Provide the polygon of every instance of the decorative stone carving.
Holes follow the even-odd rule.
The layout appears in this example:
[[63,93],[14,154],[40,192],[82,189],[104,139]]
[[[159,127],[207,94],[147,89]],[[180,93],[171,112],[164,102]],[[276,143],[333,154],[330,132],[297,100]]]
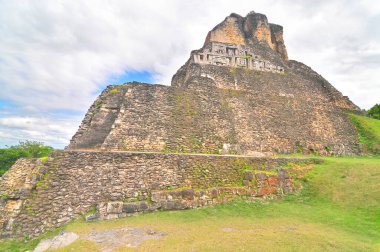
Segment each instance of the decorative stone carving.
[[192,62],[200,64],[206,64],[222,66],[239,67],[248,68],[248,69],[278,73],[284,73],[284,68],[280,66],[277,66],[266,60],[263,60],[260,56],[255,54],[249,47],[243,45],[222,43],[220,42],[210,42],[201,49],[193,52],[191,58]]

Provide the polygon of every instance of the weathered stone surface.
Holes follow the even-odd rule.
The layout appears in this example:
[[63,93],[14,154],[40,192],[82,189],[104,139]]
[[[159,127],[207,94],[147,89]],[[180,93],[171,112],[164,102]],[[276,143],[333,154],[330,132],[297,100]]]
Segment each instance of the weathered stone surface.
[[102,247],[102,252],[114,251],[121,247],[133,248],[137,249],[140,244],[147,240],[154,239],[159,239],[165,236],[167,234],[150,229],[139,228],[133,227],[123,227],[125,228],[114,229],[100,230],[95,230],[84,236],[81,236],[82,239],[88,239]]
[[182,190],[182,198],[185,200],[193,200],[194,198],[194,190],[192,189],[186,189]]
[[229,44],[246,45],[250,44],[253,45],[262,42],[272,49],[276,52],[279,53],[284,60],[288,59],[287,53],[283,38],[283,29],[281,26],[269,23],[267,18],[265,15],[251,11],[245,18],[239,15],[234,13],[227,17],[224,21],[219,24],[208,33],[204,45],[206,45],[212,42],[219,42]]
[[70,244],[77,240],[79,237],[78,235],[72,232],[61,232],[60,234],[52,238],[45,239],[41,241],[33,251],[34,252],[43,252],[49,250],[56,249]]
[[231,14],[230,16],[226,17],[226,18],[223,22],[219,24],[208,33],[205,41],[205,45],[211,42],[215,41],[224,43],[239,44],[245,44],[245,35],[243,30],[242,29],[242,25],[244,21],[244,18],[239,15],[235,14]]
[[119,201],[115,201],[117,202],[108,202],[107,207],[107,213],[116,214],[122,213],[124,205],[123,206],[123,202]]
[[[299,151],[307,152],[311,151],[326,155],[344,155],[358,153],[357,133],[345,111],[350,105],[338,108],[337,103],[341,104],[340,96],[334,95],[333,87],[324,82],[325,88],[293,75],[280,76],[270,73],[257,74],[253,72],[238,70],[234,73],[229,71],[227,67],[192,64],[188,70],[195,73],[200,70],[214,75],[220,88],[211,85],[207,86],[199,85],[208,79],[200,76],[189,79],[184,85],[197,85],[189,89],[132,83],[119,87],[120,96],[128,96],[123,102],[122,109],[101,146],[102,150],[126,150],[180,152],[219,153],[224,144],[229,144],[231,153],[248,154],[253,151],[287,153]],[[97,148],[89,138],[84,138],[77,132],[68,149],[76,149],[79,145],[87,149]],[[81,135],[96,135],[96,129],[90,124],[81,128],[88,130]],[[241,90],[232,89],[235,77]],[[114,99],[113,94],[106,99]]]
[[[114,219],[138,212],[153,211],[157,209],[174,210],[193,208],[225,202],[237,197],[255,197],[277,192],[278,187],[285,192],[291,192],[294,188],[291,177],[283,170],[278,167],[285,167],[289,163],[315,163],[314,159],[293,159],[281,158],[183,154],[77,151],[58,151],[54,153],[44,165],[37,160],[20,159],[4,176],[21,173],[25,175],[14,178],[13,182],[1,180],[0,185],[1,200],[0,205],[0,213],[2,224],[0,231],[0,237],[10,236],[21,237],[28,235],[33,237],[54,227],[58,227],[68,222],[74,218],[82,216],[96,207],[96,214],[90,215],[89,220],[98,219]],[[247,167],[251,167],[254,176],[262,176],[259,184],[249,184],[245,187],[241,186]],[[21,194],[19,189],[25,187],[22,181],[29,181],[29,176],[39,176],[39,179],[28,194]],[[256,170],[270,171],[277,174],[269,179]],[[30,173],[37,170],[44,174]],[[2,192],[14,192],[10,196]]]
[[244,180],[251,181],[253,180],[254,176],[254,175],[253,171],[245,171],[244,174]]
[[128,203],[124,204],[124,205],[122,209],[123,212],[128,213],[132,213],[137,212],[139,208],[138,207],[136,203]]
[[260,181],[268,179],[267,178],[267,177],[266,173],[264,173],[258,172],[260,173],[255,173],[255,175],[256,179]]

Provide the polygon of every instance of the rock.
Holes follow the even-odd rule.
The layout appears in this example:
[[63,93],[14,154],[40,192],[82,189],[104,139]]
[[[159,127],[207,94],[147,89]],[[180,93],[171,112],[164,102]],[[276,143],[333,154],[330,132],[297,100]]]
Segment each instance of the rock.
[[138,210],[140,211],[144,211],[149,210],[149,206],[147,202],[143,201],[144,202],[140,202],[139,205]]
[[98,216],[95,214],[91,214],[86,216],[85,217],[85,221],[93,221],[98,219]]
[[251,11],[246,17],[243,17],[233,13],[209,32],[205,40],[205,44],[212,42],[218,42],[244,45],[262,42],[266,43],[269,47],[281,55],[284,60],[288,60],[287,50],[286,49],[283,38],[283,27],[279,25],[269,23],[267,18],[265,15]]
[[243,185],[245,186],[249,186],[250,182],[249,180],[243,180]]
[[245,171],[244,174],[244,180],[251,181],[253,180],[254,176],[254,175],[253,171]]
[[186,200],[193,200],[194,198],[194,190],[192,189],[183,189],[181,193],[182,193],[182,198]]
[[[218,190],[214,188],[215,189],[211,189],[210,191],[210,195],[212,199],[219,197],[218,196]],[[207,200],[207,197],[206,198]]]
[[108,202],[107,207],[107,213],[110,214],[115,214],[122,213],[123,209],[123,202],[119,201],[120,202]]
[[256,179],[261,181],[262,180],[266,180],[267,178],[267,177],[266,173],[260,172],[256,173],[255,174]]
[[268,183],[270,186],[274,186],[278,187],[280,185],[280,181],[278,176],[274,175],[270,175],[268,178]]
[[41,241],[33,251],[36,252],[41,252],[52,249],[56,249],[70,244],[77,240],[79,237],[78,235],[72,232],[61,232],[60,234],[52,238],[44,239]]
[[137,211],[138,209],[137,205],[135,204],[137,203],[126,203],[123,205],[122,212],[129,213],[133,213]]
[[223,22],[219,24],[208,33],[205,41],[205,45],[213,41],[235,44],[245,44],[245,36],[244,32],[241,28],[243,21],[244,23],[244,18],[236,14],[231,14],[230,16],[226,17],[226,18]]
[[281,181],[285,181],[285,180],[290,178],[290,176],[287,171],[283,169],[279,169],[279,177]]
[[88,234],[84,237],[102,246],[103,250],[101,251],[111,251],[122,246],[126,246],[130,248],[136,248],[143,242],[147,240],[154,239],[159,239],[167,235],[151,229],[146,229],[130,227],[123,227],[125,228],[99,231],[95,231]]

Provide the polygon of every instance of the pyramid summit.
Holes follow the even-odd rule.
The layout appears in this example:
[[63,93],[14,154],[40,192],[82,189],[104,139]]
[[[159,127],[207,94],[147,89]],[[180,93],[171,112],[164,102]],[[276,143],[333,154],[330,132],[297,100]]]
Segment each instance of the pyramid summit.
[[219,42],[228,44],[247,45],[254,45],[260,43],[264,43],[276,52],[279,53],[284,60],[288,60],[287,52],[283,38],[283,27],[279,25],[269,23],[267,18],[265,15],[251,11],[246,17],[242,17],[239,15],[234,13],[229,16],[221,23],[211,30],[208,34],[205,41],[205,45],[211,42]]

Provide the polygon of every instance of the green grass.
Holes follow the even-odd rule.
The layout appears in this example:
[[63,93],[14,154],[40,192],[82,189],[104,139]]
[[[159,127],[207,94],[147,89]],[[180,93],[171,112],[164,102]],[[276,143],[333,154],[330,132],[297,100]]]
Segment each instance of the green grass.
[[380,120],[374,119],[367,117],[362,116],[353,114],[350,114],[350,117],[358,131],[359,135],[359,142],[361,146],[362,151],[365,153],[369,154],[371,153],[376,154],[380,154]]
[[[325,162],[316,166],[303,181],[304,187],[300,193],[289,195],[283,199],[266,203],[237,201],[206,208],[182,211],[164,212],[157,212],[116,220],[86,223],[81,220],[74,221],[64,229],[83,235],[94,230],[103,230],[128,226],[151,228],[167,233],[165,237],[158,240],[148,240],[139,246],[138,251],[380,251],[380,157],[360,157],[358,158],[324,158]],[[93,242],[84,239],[80,239],[72,244],[56,251],[89,251],[100,251],[101,247]],[[36,242],[21,243],[9,240],[0,244],[0,251],[24,251],[34,246]],[[123,246],[115,251],[135,251]],[[228,228],[233,231],[225,231],[224,228]]]
[[56,229],[52,231],[46,233],[38,237],[39,238],[31,239],[25,238],[21,240],[7,239],[1,240],[0,243],[0,251],[2,252],[6,252],[11,251],[9,252],[28,251],[33,251],[33,250],[38,244],[41,240],[47,238],[55,236],[59,234],[59,232],[66,228],[63,226],[61,227]]

